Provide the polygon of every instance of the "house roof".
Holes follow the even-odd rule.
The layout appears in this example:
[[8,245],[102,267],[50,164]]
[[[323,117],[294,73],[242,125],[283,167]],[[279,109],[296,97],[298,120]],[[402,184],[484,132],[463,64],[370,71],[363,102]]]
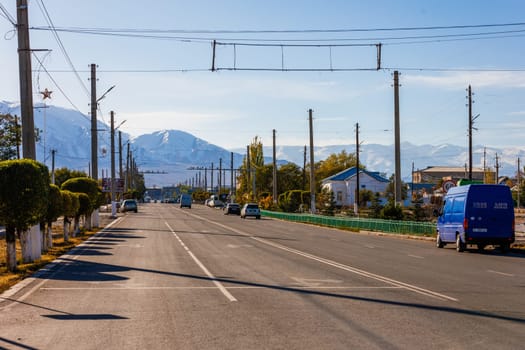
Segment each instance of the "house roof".
[[[322,182],[329,181],[344,181],[350,178],[355,176],[357,172],[357,168],[355,167],[351,167],[336,174],[326,178],[322,180]],[[360,168],[359,172],[363,174],[363,173],[366,174],[371,177],[380,182],[388,182],[390,181],[382,176],[381,176],[379,172],[371,172]]]

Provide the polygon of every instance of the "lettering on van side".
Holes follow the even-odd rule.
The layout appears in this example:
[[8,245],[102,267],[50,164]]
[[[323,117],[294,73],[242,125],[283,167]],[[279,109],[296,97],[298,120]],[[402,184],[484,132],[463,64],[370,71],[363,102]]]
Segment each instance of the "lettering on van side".
[[473,208],[480,209],[484,209],[488,208],[488,206],[487,202],[474,202],[472,203],[473,207]]
[[508,203],[506,202],[495,202],[494,205],[494,209],[507,209],[508,207]]

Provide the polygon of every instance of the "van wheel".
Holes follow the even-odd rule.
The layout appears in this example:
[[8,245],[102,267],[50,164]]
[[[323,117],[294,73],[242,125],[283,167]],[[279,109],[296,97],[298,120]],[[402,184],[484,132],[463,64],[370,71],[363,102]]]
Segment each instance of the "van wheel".
[[459,234],[456,237],[456,248],[457,252],[463,252],[465,249],[466,248],[466,244],[461,241],[461,238]]
[[477,244],[477,248],[479,252],[483,252],[485,248],[485,244]]
[[502,244],[501,246],[500,244],[500,248],[501,252],[505,254],[506,252],[507,254],[510,248],[510,245],[508,244]]
[[437,233],[436,244],[437,248],[443,248],[445,245],[441,239],[439,233]]

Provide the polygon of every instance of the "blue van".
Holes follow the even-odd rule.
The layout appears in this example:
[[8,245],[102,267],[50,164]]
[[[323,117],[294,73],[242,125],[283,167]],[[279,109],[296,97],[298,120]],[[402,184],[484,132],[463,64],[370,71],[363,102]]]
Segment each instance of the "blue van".
[[475,244],[480,252],[488,245],[498,245],[503,252],[507,252],[515,238],[514,208],[510,188],[505,185],[472,184],[450,188],[444,199],[442,208],[437,221],[437,233],[436,244],[438,248],[442,248],[448,243],[456,243],[456,248],[458,252],[464,251],[468,244]]
[[186,207],[191,209],[192,200],[192,196],[188,194],[182,194],[180,197],[180,208]]

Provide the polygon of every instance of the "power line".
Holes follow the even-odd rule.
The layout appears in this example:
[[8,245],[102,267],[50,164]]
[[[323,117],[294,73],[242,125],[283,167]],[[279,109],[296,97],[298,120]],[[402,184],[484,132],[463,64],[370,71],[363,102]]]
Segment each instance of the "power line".
[[85,116],[71,100],[59,85],[50,73],[45,67],[42,61],[34,53],[33,51],[33,55],[39,63],[41,68],[44,70],[57,89],[61,92],[66,99],[76,111],[80,113],[82,116],[88,120],[91,120],[86,116]]
[[[448,30],[453,29],[468,29],[481,28],[504,27],[525,26],[525,22],[509,23],[462,25],[440,26],[401,27],[369,28],[350,28],[328,29],[303,29],[281,30],[211,30],[201,29],[195,30],[173,29],[147,29],[125,28],[99,28],[77,27],[63,27],[55,28],[58,30],[68,30],[89,31],[93,32],[97,31],[108,32],[141,33],[157,33],[200,34],[265,34],[322,33],[338,33],[361,32],[396,31]],[[35,29],[45,29],[45,27],[35,27]]]
[[39,0],[41,1],[37,2],[53,34],[68,64],[71,68],[80,84],[88,97],[90,96],[90,93],[83,81],[76,70],[63,44],[56,30],[52,20],[43,1],[44,0]]
[[0,10],[1,10],[3,14],[2,17],[6,18],[15,28],[16,26],[16,21],[13,17],[1,3],[0,4]]

